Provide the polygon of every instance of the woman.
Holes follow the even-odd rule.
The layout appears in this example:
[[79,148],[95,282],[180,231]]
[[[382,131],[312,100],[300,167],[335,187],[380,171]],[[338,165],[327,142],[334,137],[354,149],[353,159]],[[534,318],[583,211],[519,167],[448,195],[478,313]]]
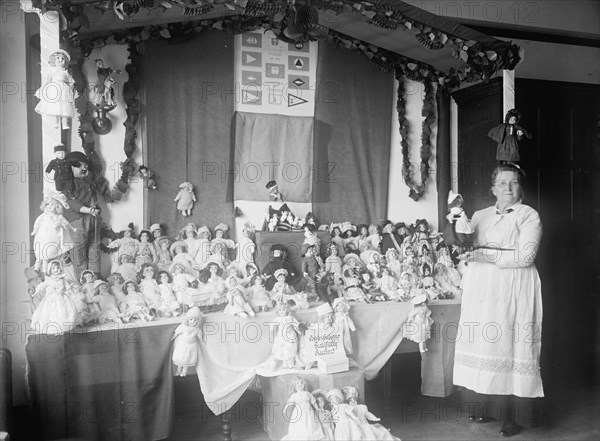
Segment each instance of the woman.
[[472,219],[478,247],[460,256],[469,263],[463,278],[463,297],[460,321],[460,333],[456,343],[454,371],[454,384],[465,387],[464,403],[469,407],[470,420],[474,422],[487,422],[493,419],[503,419],[501,434],[506,437],[516,435],[525,426],[532,427],[538,423],[539,401],[534,399],[544,396],[539,366],[541,343],[542,310],[541,283],[534,263],[542,233],[542,227],[537,211],[521,203],[523,196],[523,172],[514,164],[503,164],[496,168],[492,177],[492,191],[498,202],[493,206],[476,212]]

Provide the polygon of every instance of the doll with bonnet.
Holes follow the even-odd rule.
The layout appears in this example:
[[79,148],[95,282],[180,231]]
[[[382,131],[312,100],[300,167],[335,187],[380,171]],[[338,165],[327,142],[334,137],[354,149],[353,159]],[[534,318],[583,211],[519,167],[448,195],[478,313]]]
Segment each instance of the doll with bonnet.
[[179,185],[179,191],[174,200],[177,202],[177,209],[180,210],[183,216],[190,216],[194,203],[196,199],[193,189],[193,185],[189,182],[184,182]]
[[193,368],[197,365],[199,354],[199,346],[202,341],[202,330],[201,326],[202,318],[202,313],[198,307],[192,307],[186,313],[184,322],[179,325],[175,330],[172,339],[174,341],[172,361],[177,368],[176,375],[184,377],[186,376],[189,368]]
[[334,388],[329,391],[326,396],[331,408],[331,412],[334,419],[335,428],[334,431],[334,440],[355,441],[363,440],[363,433],[360,427],[358,418],[353,412],[353,407],[346,402],[343,392],[339,388]]
[[326,439],[317,415],[318,408],[315,397],[308,391],[308,383],[304,378],[298,377],[294,377],[291,381],[292,392],[287,401],[283,409],[284,416],[288,409],[292,409],[291,417],[285,419],[289,421],[288,432],[282,439],[282,441],[318,441]]
[[517,124],[521,117],[520,112],[515,109],[511,109],[506,114],[504,123],[500,124],[489,131],[488,137],[497,142],[496,160],[502,163],[507,162],[516,162],[520,160],[519,147],[519,142],[525,137],[531,139],[532,135],[522,127]]

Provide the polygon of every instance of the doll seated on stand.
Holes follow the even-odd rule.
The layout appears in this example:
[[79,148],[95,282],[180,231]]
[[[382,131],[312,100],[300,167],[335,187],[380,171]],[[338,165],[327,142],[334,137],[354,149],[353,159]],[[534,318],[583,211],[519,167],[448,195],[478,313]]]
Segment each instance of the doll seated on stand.
[[187,312],[185,316],[184,322],[179,325],[175,330],[172,338],[173,342],[173,351],[172,362],[177,366],[176,375],[182,377],[186,376],[189,368],[193,368],[197,365],[199,353],[199,347],[202,342],[202,327],[201,329],[202,313],[198,307],[192,307]]

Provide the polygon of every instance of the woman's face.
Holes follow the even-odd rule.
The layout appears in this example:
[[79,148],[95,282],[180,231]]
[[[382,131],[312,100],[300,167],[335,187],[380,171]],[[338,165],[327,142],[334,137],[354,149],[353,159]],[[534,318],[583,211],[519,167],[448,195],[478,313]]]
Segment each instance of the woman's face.
[[501,171],[496,178],[496,179],[492,188],[492,192],[500,205],[512,205],[518,202],[522,197],[522,191],[518,175],[515,171],[509,170],[507,171]]

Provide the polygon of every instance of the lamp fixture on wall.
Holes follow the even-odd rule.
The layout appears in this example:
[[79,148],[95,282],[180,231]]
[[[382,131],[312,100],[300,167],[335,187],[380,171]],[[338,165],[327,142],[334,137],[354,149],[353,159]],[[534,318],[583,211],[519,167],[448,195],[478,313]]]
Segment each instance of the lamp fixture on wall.
[[304,4],[298,6],[290,5],[286,11],[286,21],[293,24],[286,27],[283,31],[283,35],[300,47],[307,42],[325,38],[328,34],[328,28],[319,23],[319,14],[317,8],[310,5],[310,0],[306,0]]

